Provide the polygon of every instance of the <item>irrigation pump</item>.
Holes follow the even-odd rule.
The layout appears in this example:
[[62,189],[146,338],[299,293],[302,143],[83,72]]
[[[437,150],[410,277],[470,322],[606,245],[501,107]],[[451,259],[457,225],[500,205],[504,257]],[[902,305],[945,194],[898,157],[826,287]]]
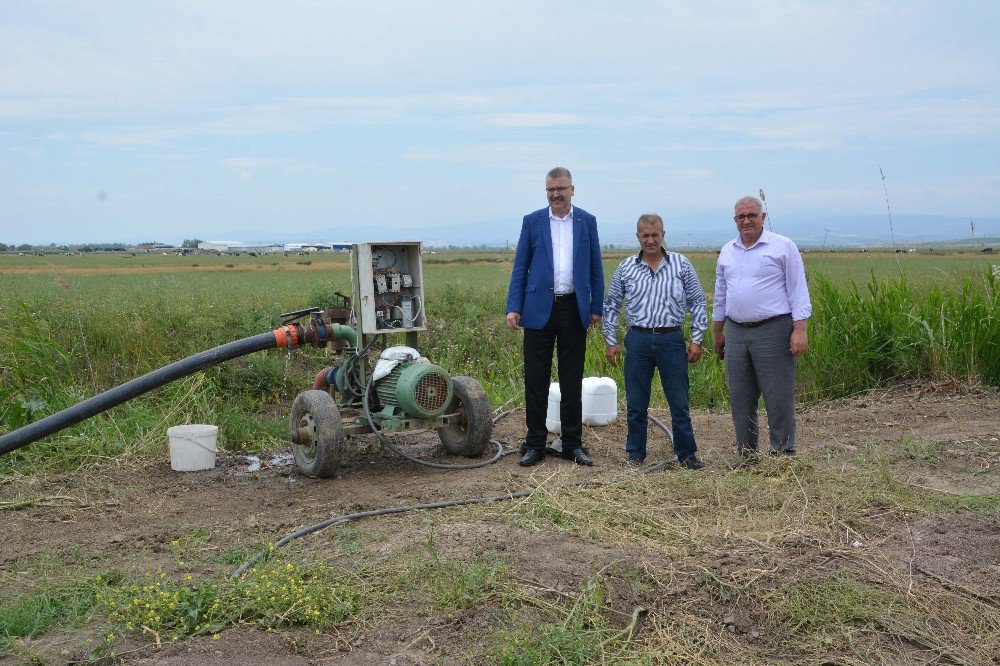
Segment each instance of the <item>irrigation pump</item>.
[[[347,340],[347,344],[336,352],[339,362],[318,372],[313,388],[296,396],[290,415],[290,434],[294,459],[299,470],[307,476],[330,477],[336,473],[347,437],[373,432],[383,444],[403,457],[422,463],[393,446],[384,435],[398,432],[435,429],[447,453],[471,457],[481,456],[490,440],[492,429],[492,406],[482,386],[470,377],[451,377],[444,369],[429,362],[418,351],[418,332],[426,330],[423,294],[422,252],[419,241],[354,244],[351,255],[353,300],[342,297],[341,312],[347,312],[360,331],[352,336],[341,330],[336,337]],[[385,348],[386,336],[404,334],[406,345]],[[327,326],[318,315],[318,308],[290,315],[314,314],[311,330]],[[374,366],[369,356],[380,339],[384,348]],[[476,465],[429,465],[441,468],[464,468]]]
[[[428,362],[417,350],[418,333],[426,329],[420,242],[354,244],[351,256],[353,296],[336,293],[340,303],[324,311],[317,307],[284,314],[278,329],[215,347],[172,363],[0,437],[0,455],[14,451],[168,383],[231,359],[268,349],[308,345],[329,350],[337,362],[317,373],[313,388],[296,396],[289,419],[293,456],[299,470],[307,476],[330,477],[336,474],[347,437],[371,432],[386,447],[405,459],[439,469],[467,469],[495,463],[504,453],[502,444],[490,439],[493,425],[491,404],[481,385],[470,377],[451,377],[445,370]],[[445,450],[450,454],[477,458],[491,441],[498,450],[489,460],[460,465],[443,464],[418,459],[394,446],[385,434],[436,429]],[[405,334],[406,345],[386,348],[388,335]],[[368,357],[380,341],[380,356],[373,368]]]

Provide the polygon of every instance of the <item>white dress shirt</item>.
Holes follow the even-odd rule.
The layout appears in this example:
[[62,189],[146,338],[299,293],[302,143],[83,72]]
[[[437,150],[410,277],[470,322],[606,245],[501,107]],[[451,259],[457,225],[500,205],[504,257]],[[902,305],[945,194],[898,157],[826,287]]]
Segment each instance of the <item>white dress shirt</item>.
[[791,314],[794,321],[808,319],[812,311],[801,254],[793,241],[784,236],[763,229],[759,239],[749,248],[745,248],[739,236],[722,247],[718,258],[713,309],[713,321],[721,321],[727,318],[740,323],[752,323],[783,314]]
[[554,279],[554,294],[567,294],[574,292],[573,271],[573,211],[572,206],[565,217],[557,217],[549,206],[549,217],[553,249]]

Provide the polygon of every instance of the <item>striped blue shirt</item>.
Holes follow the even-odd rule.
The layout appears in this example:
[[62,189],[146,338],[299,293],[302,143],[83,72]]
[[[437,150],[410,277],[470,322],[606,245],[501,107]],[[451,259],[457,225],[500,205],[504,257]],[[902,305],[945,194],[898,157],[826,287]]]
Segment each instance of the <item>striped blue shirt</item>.
[[604,301],[602,325],[602,331],[608,346],[617,344],[619,313],[623,299],[626,304],[626,325],[648,328],[682,326],[687,312],[691,312],[691,336],[693,341],[700,343],[704,332],[708,326],[706,298],[697,274],[689,260],[683,255],[663,250],[664,257],[655,272],[643,261],[641,253],[624,259],[614,273]]

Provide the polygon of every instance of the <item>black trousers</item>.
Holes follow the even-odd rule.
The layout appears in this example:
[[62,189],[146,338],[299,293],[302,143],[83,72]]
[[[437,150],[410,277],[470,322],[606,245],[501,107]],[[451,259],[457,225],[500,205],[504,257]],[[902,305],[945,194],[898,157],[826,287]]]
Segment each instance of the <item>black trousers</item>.
[[575,297],[554,301],[551,316],[542,329],[525,329],[523,354],[524,358],[525,396],[527,433],[525,444],[527,448],[543,449],[547,438],[546,417],[553,351],[557,351],[559,384],[561,393],[560,415],[563,451],[569,451],[582,447],[582,385],[586,348],[587,329],[582,326]]

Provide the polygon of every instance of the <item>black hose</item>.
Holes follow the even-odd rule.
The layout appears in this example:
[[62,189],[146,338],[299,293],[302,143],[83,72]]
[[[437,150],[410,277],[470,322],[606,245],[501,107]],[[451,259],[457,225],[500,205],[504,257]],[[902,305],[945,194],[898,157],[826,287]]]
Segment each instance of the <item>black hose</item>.
[[494,438],[489,441],[497,447],[497,451],[490,459],[475,463],[459,465],[436,463],[419,459],[394,446],[379,430],[371,414],[369,404],[369,398],[374,382],[374,375],[371,376],[365,389],[362,403],[364,414],[373,432],[382,445],[399,456],[412,462],[437,469],[448,470],[463,470],[480,468],[497,462],[505,453],[503,445]]
[[380,336],[376,336],[364,347],[348,358],[342,366],[344,374],[344,386],[345,392],[351,394],[354,398],[358,398],[362,397],[361,391],[365,388],[360,383],[355,366],[362,359],[381,337],[384,342],[385,334],[381,334]]
[[[500,495],[444,501],[432,503],[416,504],[378,509],[336,516],[289,534],[275,542],[272,546],[255,554],[231,574],[230,580],[234,580],[241,576],[251,567],[271,552],[298,538],[311,534],[336,524],[372,517],[402,513],[410,511],[434,509],[502,501],[526,497],[534,493],[535,489]],[[615,484],[657,471],[666,466],[670,465],[673,461],[665,461],[643,470],[640,475],[632,474],[612,479],[608,484]],[[553,489],[561,489],[599,483],[594,479],[585,479],[556,485]],[[650,415],[650,419],[673,439],[670,431],[660,420]],[[508,415],[510,410],[493,418],[494,423]]]
[[[300,530],[284,537],[273,544],[273,549],[277,549],[293,540],[321,530],[338,523],[351,521],[370,517],[379,516],[418,510],[425,510],[455,506],[475,504],[519,498],[529,496],[533,490],[494,496],[401,506],[380,509],[337,516]],[[238,578],[272,549],[270,546],[267,550],[260,551],[244,563],[231,575],[230,580]]]
[[278,346],[274,332],[268,332],[221,345],[178,361],[111,389],[33,423],[0,436],[0,455],[8,453],[83,421],[95,415],[166,384],[228,360]]

